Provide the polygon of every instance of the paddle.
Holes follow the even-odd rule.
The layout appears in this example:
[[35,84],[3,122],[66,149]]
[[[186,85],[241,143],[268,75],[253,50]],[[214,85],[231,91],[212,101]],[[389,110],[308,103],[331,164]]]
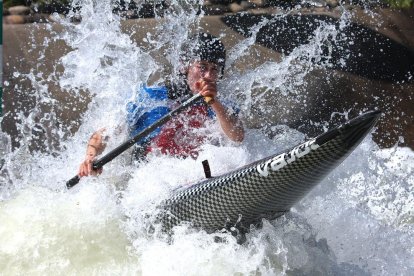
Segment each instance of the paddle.
[[[102,168],[105,164],[109,162],[129,148],[141,139],[143,138],[159,127],[167,122],[176,115],[195,102],[201,98],[202,98],[202,94],[196,94],[182,103],[179,107],[173,110],[161,118],[153,124],[140,132],[132,138],[126,141],[99,159],[98,159],[93,162],[92,167],[95,170]],[[76,185],[80,181],[80,177],[77,175],[65,183],[68,189]],[[212,98],[206,97],[205,99],[207,103],[212,100]]]

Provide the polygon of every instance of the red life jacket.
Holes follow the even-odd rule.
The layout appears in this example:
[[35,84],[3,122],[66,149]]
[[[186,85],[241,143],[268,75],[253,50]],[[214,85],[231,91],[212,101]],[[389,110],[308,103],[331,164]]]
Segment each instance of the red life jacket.
[[200,128],[205,127],[205,122],[211,118],[208,115],[208,108],[205,104],[201,104],[190,107],[187,111],[183,112],[162,127],[160,132],[151,142],[147,149],[147,153],[157,151],[159,151],[163,154],[174,155],[184,157],[190,156],[194,158],[198,157],[198,148],[206,141],[206,136],[200,133]]

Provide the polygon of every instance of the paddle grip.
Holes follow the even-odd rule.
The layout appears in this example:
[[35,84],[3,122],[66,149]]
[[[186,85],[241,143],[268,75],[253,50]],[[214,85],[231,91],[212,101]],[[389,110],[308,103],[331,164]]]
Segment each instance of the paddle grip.
[[213,97],[205,96],[207,97],[204,97],[205,102],[209,105],[213,104],[215,100]]
[[72,178],[68,181],[66,183],[66,187],[69,189],[79,183],[80,179],[80,178],[77,174],[76,176]]

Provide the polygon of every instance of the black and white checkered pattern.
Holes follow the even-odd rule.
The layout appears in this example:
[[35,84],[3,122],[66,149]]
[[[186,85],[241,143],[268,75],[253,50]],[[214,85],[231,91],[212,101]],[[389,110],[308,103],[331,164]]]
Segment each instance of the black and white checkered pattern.
[[265,177],[259,174],[256,167],[260,164],[264,165],[268,160],[280,154],[274,155],[224,175],[203,181],[197,184],[174,191],[171,197],[161,205],[161,214],[159,218],[165,227],[169,229],[183,221],[190,222],[196,227],[201,227],[209,232],[230,227],[245,227],[258,222],[263,218],[275,218],[287,211],[345,159],[367,134],[378,119],[380,113],[374,111],[362,115],[333,130],[321,135],[315,139],[319,147],[276,171],[269,170],[269,175]]

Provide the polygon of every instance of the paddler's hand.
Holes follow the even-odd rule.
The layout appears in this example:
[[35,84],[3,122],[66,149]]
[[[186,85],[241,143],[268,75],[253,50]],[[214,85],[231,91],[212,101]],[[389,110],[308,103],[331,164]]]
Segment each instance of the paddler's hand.
[[212,99],[214,102],[214,100],[217,95],[217,88],[216,81],[205,78],[203,78],[201,79],[195,83],[196,88],[201,95],[206,98],[208,104],[208,99]]
[[86,156],[85,160],[81,163],[78,174],[80,177],[87,176],[91,175],[94,176],[98,175],[102,173],[102,168],[97,170],[94,170],[92,166],[93,162],[96,158],[96,156],[92,154]]
[[94,160],[95,160],[97,155],[101,154],[105,147],[103,136],[105,130],[104,128],[95,132],[90,138],[87,147],[86,155],[85,160],[81,163],[78,174],[79,177],[87,176],[91,175],[95,176],[102,173],[102,169],[94,170],[92,165]]

